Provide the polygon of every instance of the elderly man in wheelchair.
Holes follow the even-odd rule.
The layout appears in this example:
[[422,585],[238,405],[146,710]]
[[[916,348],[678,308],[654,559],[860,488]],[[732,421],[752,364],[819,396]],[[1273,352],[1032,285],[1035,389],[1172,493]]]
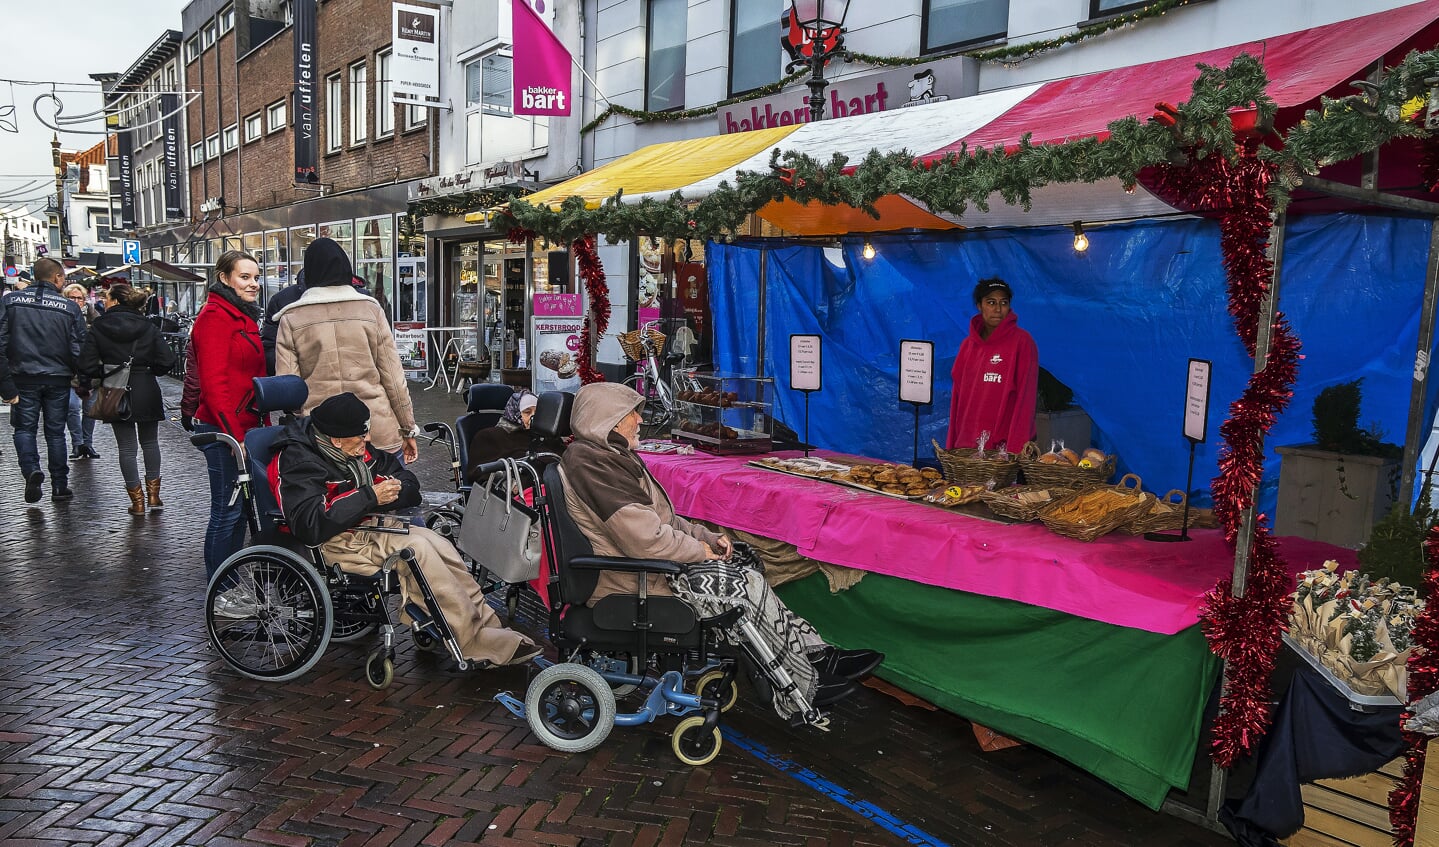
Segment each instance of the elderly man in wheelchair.
[[656,598],[676,595],[706,620],[726,620],[721,637],[740,648],[762,690],[769,689],[771,705],[780,716],[819,725],[819,710],[855,693],[856,681],[870,674],[883,660],[883,655],[873,650],[840,650],[824,643],[809,623],[791,612],[773,593],[760,572],[732,557],[731,539],[677,516],[668,497],[635,451],[644,397],[626,386],[601,382],[583,387],[575,398],[569,425],[576,438],[558,466],[560,487],[568,516],[588,540],[596,557],[622,557],[655,565],[641,580],[635,571],[602,570],[588,596],[571,599],[592,608],[597,620],[608,597],[619,594]]
[[[450,542],[424,527],[409,527],[406,521],[373,514],[414,507],[422,501],[418,481],[392,454],[368,449],[369,412],[364,402],[347,392],[326,399],[312,410],[311,417],[292,420],[275,440],[268,475],[291,534],[305,545],[317,546],[324,559],[346,571],[366,575],[379,571],[382,563],[408,549],[418,576],[408,566],[398,569],[405,613],[402,623],[427,615],[420,578],[429,590],[464,659],[483,666],[526,663],[542,650],[527,637],[503,626]],[[402,532],[363,531],[376,522]]]

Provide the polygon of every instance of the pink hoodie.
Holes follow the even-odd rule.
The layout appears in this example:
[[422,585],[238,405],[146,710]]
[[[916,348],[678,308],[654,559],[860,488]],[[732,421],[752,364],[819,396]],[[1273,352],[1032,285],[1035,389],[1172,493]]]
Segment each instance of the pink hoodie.
[[977,313],[971,320],[969,335],[962,343],[952,369],[953,386],[946,448],[977,447],[981,432],[991,433],[985,449],[990,451],[1003,443],[1009,452],[1017,453],[1036,436],[1035,422],[1038,370],[1037,348],[1031,336],[1017,325],[1017,315],[1011,311],[986,340],[979,335],[984,319]]

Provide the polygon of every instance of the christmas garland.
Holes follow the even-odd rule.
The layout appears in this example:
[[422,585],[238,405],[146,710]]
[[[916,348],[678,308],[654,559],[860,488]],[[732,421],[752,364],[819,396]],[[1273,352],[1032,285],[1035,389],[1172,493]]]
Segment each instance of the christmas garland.
[[808,75],[809,70],[801,70],[786,76],[775,82],[708,106],[679,110],[653,111],[632,108],[611,103],[598,115],[580,129],[580,134],[585,135],[599,127],[609,117],[618,114],[633,118],[639,123],[662,122],[673,122],[711,115],[726,106],[758,99],[779,93],[791,83]]
[[602,338],[608,329],[611,307],[608,288],[603,267],[597,253],[595,242],[592,236],[574,239],[571,245],[571,252],[577,262],[578,272],[586,291],[587,317],[581,331],[578,354],[578,372],[583,385],[604,381],[604,377],[593,365],[593,339]]
[[[1429,567],[1425,579],[1425,593],[1428,599],[1424,611],[1417,620],[1410,641],[1419,648],[1413,652],[1408,660],[1407,694],[1411,704],[1420,701],[1439,688],[1439,527],[1431,529],[1425,541],[1425,548]],[[1391,827],[1397,847],[1411,847],[1414,842],[1418,804],[1429,736],[1405,730],[1402,735],[1408,746],[1405,756],[1404,777],[1389,795]],[[1412,717],[1412,712],[1406,709],[1401,718],[1402,723]]]

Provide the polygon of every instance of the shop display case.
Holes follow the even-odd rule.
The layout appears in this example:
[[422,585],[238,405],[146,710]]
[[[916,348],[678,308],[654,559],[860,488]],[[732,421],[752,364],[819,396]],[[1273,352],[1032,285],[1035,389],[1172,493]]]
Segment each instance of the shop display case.
[[698,449],[715,454],[764,453],[772,449],[773,418],[771,414],[773,379],[697,371],[690,369],[676,369],[672,380],[675,411],[672,435],[675,440],[692,444]]

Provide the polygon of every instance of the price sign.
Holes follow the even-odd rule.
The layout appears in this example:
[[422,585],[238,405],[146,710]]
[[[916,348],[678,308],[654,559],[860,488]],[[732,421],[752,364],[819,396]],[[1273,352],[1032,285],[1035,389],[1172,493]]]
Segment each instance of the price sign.
[[921,340],[901,340],[899,363],[899,399],[903,402],[908,402],[921,405],[933,403],[933,342]]
[[1206,360],[1190,358],[1188,367],[1184,413],[1183,433],[1185,437],[1196,443],[1203,443],[1206,439],[1212,363]]
[[822,344],[820,335],[797,335],[790,335],[790,386],[793,390],[804,391],[817,391],[822,389]]

